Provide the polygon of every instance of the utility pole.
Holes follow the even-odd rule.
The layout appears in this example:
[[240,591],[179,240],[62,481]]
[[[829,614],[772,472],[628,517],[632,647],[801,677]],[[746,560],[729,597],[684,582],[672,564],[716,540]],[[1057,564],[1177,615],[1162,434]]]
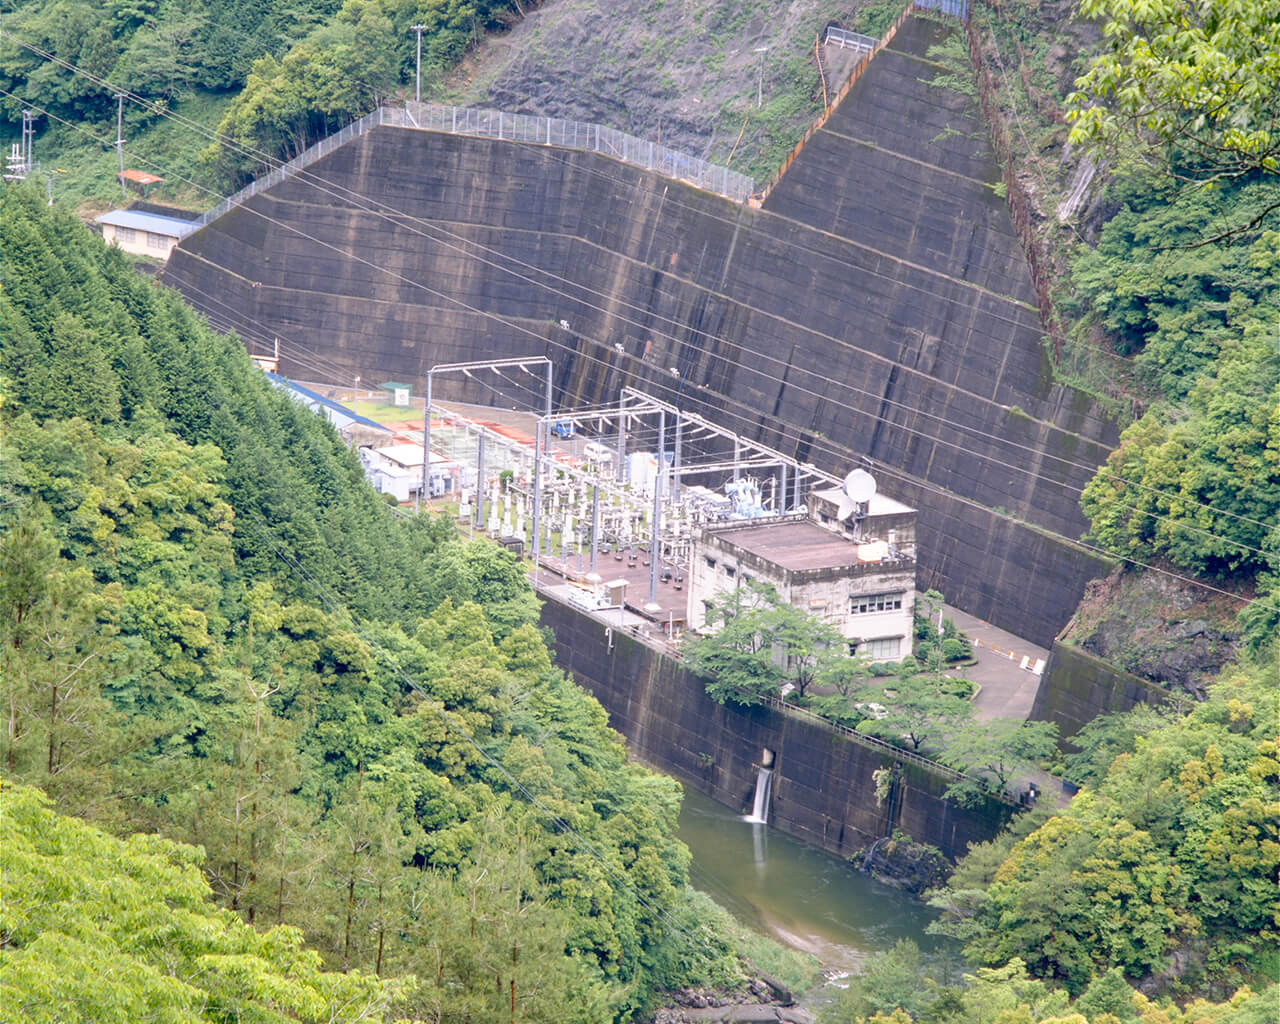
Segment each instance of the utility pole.
[[358,414],[358,393],[361,380],[361,376],[357,375],[354,377],[353,400],[353,412]]
[[770,47],[765,46],[755,48],[754,52],[760,53],[760,58],[758,82],[758,89],[757,108],[760,109],[762,105],[762,94],[764,55]]
[[427,27],[422,24],[416,24],[410,27],[417,34],[417,46],[415,92],[415,102],[420,103],[421,101],[420,93],[421,81],[421,43],[422,33]]
[[127,193],[125,185],[124,170],[122,126],[123,102],[126,94],[116,93],[118,103],[117,134],[116,146],[119,157],[119,169],[122,197],[127,198]]
[[23,110],[23,164],[24,174],[29,173],[34,169],[33,145],[34,141],[34,112],[30,110]]

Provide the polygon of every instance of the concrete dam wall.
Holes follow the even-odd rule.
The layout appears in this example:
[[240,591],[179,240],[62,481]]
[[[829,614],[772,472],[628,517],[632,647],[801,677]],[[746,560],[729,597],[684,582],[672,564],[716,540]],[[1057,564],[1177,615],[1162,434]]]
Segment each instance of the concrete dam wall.
[[860,745],[820,725],[764,707],[721,706],[707,696],[702,681],[628,633],[615,629],[608,637],[600,620],[548,598],[540,620],[555,633],[557,662],[598,699],[610,715],[610,725],[626,737],[629,749],[643,760],[744,814],[751,811],[758,765],[766,747],[776,755],[769,824],[838,856],[850,857],[897,827],[955,860],[971,843],[992,839],[1013,812],[1007,805],[991,800],[969,809],[942,799],[948,781],[906,761],[892,802],[894,819],[891,824],[889,805],[877,805],[872,771],[893,765],[893,757]]
[[[621,385],[633,385],[838,474],[869,456],[884,491],[919,508],[920,587],[937,586],[957,605],[1047,647],[1073,610],[1085,582],[1107,567],[1072,542],[1085,530],[1077,496],[1117,436],[1087,395],[1054,384],[1026,264],[995,183],[1000,180],[974,99],[934,82],[944,72],[929,49],[956,29],[927,18],[910,18],[806,145],[759,209],[740,205],[593,153],[400,128],[377,127],[191,235],[173,256],[164,277],[214,318],[266,343],[282,337],[283,373],[314,378],[317,362],[338,372],[417,382],[437,363],[538,354],[554,359],[559,403],[614,403]],[[488,382],[449,378],[441,396],[510,405],[531,400]]]

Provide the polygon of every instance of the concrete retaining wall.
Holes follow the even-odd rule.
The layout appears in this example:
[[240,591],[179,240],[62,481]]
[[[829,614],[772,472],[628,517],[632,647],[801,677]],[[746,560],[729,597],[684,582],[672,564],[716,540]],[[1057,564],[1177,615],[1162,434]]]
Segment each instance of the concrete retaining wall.
[[[925,55],[948,29],[929,19],[909,19],[790,166],[761,209],[751,209],[593,153],[395,128],[377,128],[195,233],[174,254],[164,275],[198,306],[262,339],[284,338],[283,373],[314,376],[317,358],[340,373],[418,382],[437,363],[538,354],[553,358],[559,399],[569,406],[616,401],[620,386],[634,385],[840,476],[869,455],[883,491],[919,508],[920,586],[938,586],[954,604],[1047,647],[1070,615],[1087,581],[1108,567],[1072,542],[1085,528],[1078,493],[1115,441],[1115,429],[1085,395],[1053,384],[1034,295],[1007,211],[990,186],[999,180],[974,101],[931,82],[941,72]],[[441,381],[441,397],[527,407],[531,396],[503,380]]]
[[[611,726],[624,734],[634,755],[744,814],[751,810],[758,764],[766,747],[777,755],[770,825],[835,855],[849,857],[889,831],[888,810],[876,805],[872,771],[893,764],[890,758],[815,724],[762,707],[744,708],[712,702],[699,679],[630,634],[614,629],[607,638],[605,625],[585,613],[547,598],[541,621],[555,633],[556,661],[607,708]],[[918,840],[936,846],[954,860],[971,844],[993,837],[1011,813],[1005,805],[991,800],[978,809],[961,809],[940,798],[947,781],[908,763],[903,772],[897,826]]]
[[1097,715],[1127,711],[1141,703],[1158,705],[1177,698],[1161,687],[1120,669],[1077,646],[1054,641],[1030,716],[1034,720],[1050,721],[1057,724],[1062,738],[1070,738]]

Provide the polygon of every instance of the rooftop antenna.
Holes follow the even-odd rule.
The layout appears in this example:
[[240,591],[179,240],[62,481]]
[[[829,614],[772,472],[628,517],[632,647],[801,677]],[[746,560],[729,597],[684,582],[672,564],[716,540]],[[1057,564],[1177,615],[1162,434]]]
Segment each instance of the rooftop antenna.
[[853,470],[845,477],[838,503],[838,518],[841,523],[852,519],[856,530],[858,522],[867,515],[869,501],[876,494],[877,486],[874,477],[864,469],[859,468]]

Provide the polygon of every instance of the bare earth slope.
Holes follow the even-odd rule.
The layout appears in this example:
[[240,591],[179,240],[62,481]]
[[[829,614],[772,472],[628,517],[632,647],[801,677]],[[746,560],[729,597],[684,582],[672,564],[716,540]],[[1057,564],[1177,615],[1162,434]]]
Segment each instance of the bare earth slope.
[[488,38],[446,85],[450,98],[464,104],[600,123],[724,164],[733,152],[732,168],[765,181],[821,107],[822,91],[814,52],[815,36],[830,23],[851,24],[857,0],[767,0],[757,3],[722,0],[554,0],[531,12],[507,34]]

